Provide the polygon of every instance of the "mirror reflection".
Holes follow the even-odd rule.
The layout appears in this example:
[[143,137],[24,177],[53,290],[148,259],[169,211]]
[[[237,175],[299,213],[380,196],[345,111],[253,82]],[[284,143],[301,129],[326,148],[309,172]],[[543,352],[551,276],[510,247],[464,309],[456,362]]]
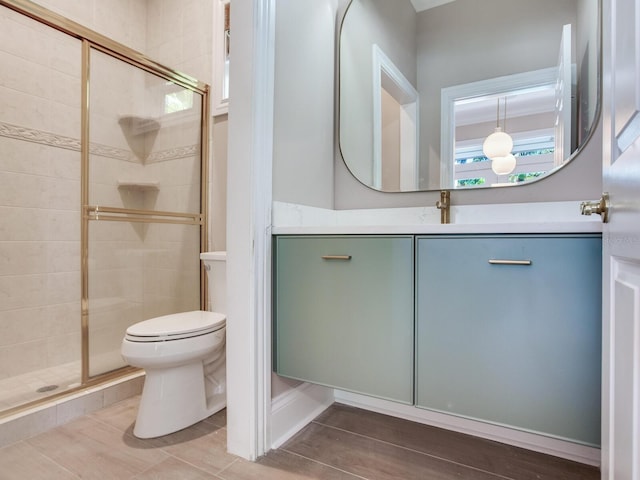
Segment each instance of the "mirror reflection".
[[408,191],[517,185],[543,177],[561,168],[586,140],[594,124],[598,100],[598,42],[599,0],[393,0],[352,0],[344,17],[340,34],[339,83],[340,88],[339,135],[341,152],[350,171],[364,184],[382,191]]

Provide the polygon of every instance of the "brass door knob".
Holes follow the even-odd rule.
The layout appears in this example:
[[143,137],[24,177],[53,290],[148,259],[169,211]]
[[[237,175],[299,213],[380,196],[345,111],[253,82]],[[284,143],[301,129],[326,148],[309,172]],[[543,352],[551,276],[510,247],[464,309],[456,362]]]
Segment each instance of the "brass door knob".
[[610,207],[609,195],[608,193],[604,193],[599,201],[592,201],[582,202],[580,207],[582,215],[586,215],[599,214],[601,217],[603,223],[608,223],[609,217],[609,205]]

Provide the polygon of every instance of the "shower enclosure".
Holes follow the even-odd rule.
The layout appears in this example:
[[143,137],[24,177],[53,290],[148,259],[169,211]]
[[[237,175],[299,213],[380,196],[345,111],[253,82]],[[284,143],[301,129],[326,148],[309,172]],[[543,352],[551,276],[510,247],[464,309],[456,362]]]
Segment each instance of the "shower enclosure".
[[153,62],[126,47],[29,2],[0,0],[0,195],[0,416],[128,372],[120,354],[120,343],[128,325],[156,316],[205,307],[204,277],[198,256],[206,244],[206,195],[208,128],[208,86]]

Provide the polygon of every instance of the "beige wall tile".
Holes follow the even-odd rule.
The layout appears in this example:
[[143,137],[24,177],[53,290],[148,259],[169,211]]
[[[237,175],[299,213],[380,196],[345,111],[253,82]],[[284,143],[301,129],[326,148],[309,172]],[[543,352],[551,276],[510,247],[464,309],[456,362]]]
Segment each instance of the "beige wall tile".
[[2,189],[0,189],[0,205],[5,206],[42,208],[47,206],[45,197],[43,193],[46,189],[47,178],[39,176],[27,174],[6,172],[0,172],[0,185],[2,185]]
[[[44,65],[29,60],[11,53],[0,50],[0,60],[3,65],[3,74],[0,79],[0,83],[5,89],[12,90],[43,98],[48,98],[49,86],[47,81],[49,74],[49,69]],[[5,91],[3,95],[8,95],[11,93]]]
[[61,273],[62,272],[80,272],[81,263],[80,254],[80,242],[49,242],[46,247],[46,252],[44,258],[45,264],[42,263],[43,257],[39,259],[41,269],[45,267],[47,272]]
[[44,147],[48,149],[44,158],[49,158],[49,175],[56,178],[71,179],[75,180],[79,182],[81,177],[81,161],[80,152],[76,151],[58,148]]
[[44,39],[46,28],[34,21],[14,12],[4,9],[3,10],[7,20],[3,22],[4,28],[2,47],[3,50],[17,56],[46,65],[47,55],[49,51],[48,44]]
[[[74,106],[70,106],[57,102],[47,101],[45,113],[47,121],[45,129],[47,131],[73,138],[79,138],[81,130],[81,116],[78,107]],[[31,123],[26,123],[26,125],[31,125]]]
[[77,272],[62,272],[60,273],[51,273],[47,274],[47,284],[45,297],[47,304],[69,303],[77,300],[80,292],[80,277]]
[[14,310],[11,310],[2,312],[2,319],[0,322],[0,346],[5,346],[24,343],[36,339],[45,337],[47,333],[45,326],[47,323],[47,311],[46,307],[37,307]]
[[51,126],[48,115],[49,111],[48,104],[48,100],[37,96],[13,90],[5,89],[4,93],[0,95],[3,103],[2,116],[0,119],[5,122],[21,126],[27,126],[33,129],[49,132]]
[[0,241],[0,275],[26,275],[40,273],[46,263],[46,257],[47,246],[45,242],[14,242]]
[[92,24],[93,16],[93,10],[94,0],[90,0],[79,3],[73,0],[38,0],[35,2],[62,15],[72,20],[88,26]]
[[50,177],[45,182],[41,182],[44,189],[43,194],[45,204],[41,207],[59,210],[79,211],[80,186],[80,182],[76,180],[64,179]]
[[47,239],[47,226],[49,217],[46,211],[28,208],[12,207],[4,207],[0,206],[0,238],[6,241],[35,241]]
[[45,307],[47,318],[44,331],[46,336],[59,335],[72,333],[79,334],[81,326],[81,318],[80,303],[79,299],[77,301],[53,305],[49,305]]
[[23,308],[28,308],[36,306],[44,305],[46,301],[44,292],[46,292],[47,279],[46,275],[17,275],[12,276],[0,276],[0,310],[9,310]]
[[0,378],[5,378],[41,369],[46,368],[46,340],[40,339],[12,345],[0,347]]
[[46,342],[46,361],[47,367],[55,366],[73,362],[79,362],[81,358],[81,338],[80,331],[71,333],[54,335],[47,337]]
[[104,396],[102,391],[96,391],[68,401],[63,402],[57,405],[56,409],[57,421],[57,425],[63,425],[72,420],[100,409],[104,406],[103,397]]
[[[0,148],[3,153],[0,157],[0,171],[6,172],[45,175],[50,172],[50,167],[45,153],[49,153],[46,146],[35,143],[4,137],[0,137]],[[2,92],[0,88],[0,99]]]
[[[81,54],[81,41],[68,35],[66,35],[52,29],[47,29],[46,34],[48,40],[51,44],[55,44],[55,48],[51,49],[48,55],[48,66],[55,71],[76,79],[80,79],[81,75],[81,66],[77,59]],[[83,6],[74,2],[77,8],[83,9]]]
[[[105,407],[141,394],[144,383],[144,375],[140,375],[140,376],[131,380],[115,385],[109,387],[104,390],[104,405]],[[135,399],[132,404],[133,406],[133,415],[130,416],[131,421],[129,421],[127,427],[135,420],[135,416],[137,411],[138,399]]]
[[42,212],[44,211],[37,212],[37,218],[44,217],[43,225],[46,225],[45,239],[53,241],[80,241],[80,219],[77,212],[67,211],[61,211],[53,210],[55,211]]
[[0,425],[0,447],[28,438],[50,429],[56,426],[56,406],[52,406],[21,416],[3,421]]

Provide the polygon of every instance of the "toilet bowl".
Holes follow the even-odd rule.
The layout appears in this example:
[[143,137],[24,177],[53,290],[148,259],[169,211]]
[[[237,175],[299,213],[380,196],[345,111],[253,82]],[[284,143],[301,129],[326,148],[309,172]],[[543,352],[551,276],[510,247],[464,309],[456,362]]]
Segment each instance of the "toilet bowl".
[[[226,407],[226,350],[225,346],[226,318],[224,313],[217,311],[190,311],[158,317],[140,322],[129,327],[122,342],[121,353],[125,361],[130,365],[144,369],[146,376],[133,434],[139,438],[152,438],[172,433],[192,425]],[[226,257],[223,252],[210,252],[202,255],[209,281],[210,308],[224,308],[224,286]],[[217,305],[214,301],[222,296]],[[216,288],[221,295],[215,294]]]

